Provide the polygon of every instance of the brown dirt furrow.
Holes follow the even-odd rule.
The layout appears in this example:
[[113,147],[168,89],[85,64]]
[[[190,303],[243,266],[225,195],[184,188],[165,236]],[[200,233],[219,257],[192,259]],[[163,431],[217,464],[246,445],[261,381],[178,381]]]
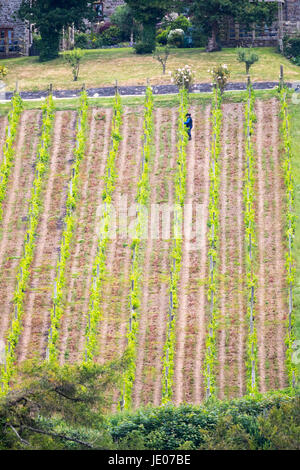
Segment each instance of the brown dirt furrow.
[[[69,360],[73,362],[81,359],[84,352],[86,319],[89,305],[89,295],[92,279],[92,273],[94,260],[96,256],[98,243],[97,228],[97,223],[94,228],[91,246],[87,257],[86,266],[83,278],[79,288],[77,288],[76,295],[79,302],[80,310],[80,315],[72,315],[72,322],[70,328],[72,328],[72,335],[69,340],[69,347],[70,353]],[[101,158],[101,163],[99,173],[97,176],[98,180],[98,187],[96,193],[96,200],[100,205],[102,202],[102,194],[104,187],[104,180],[103,180],[111,138],[111,128],[113,113],[111,108],[106,112],[104,133],[102,136],[103,145],[95,147],[97,159]],[[85,230],[89,230],[88,225]]]
[[192,108],[191,111],[195,124],[192,141],[188,144],[187,163],[187,179],[186,183],[187,187],[185,206],[183,243],[182,266],[181,277],[178,291],[179,293],[179,301],[177,318],[176,323],[176,346],[174,374],[174,402],[178,405],[183,402],[192,402],[194,371],[194,359],[196,323],[196,318],[198,309],[197,298],[196,294],[199,287],[199,260],[200,251],[197,245],[197,237],[194,232],[196,223],[195,219],[196,209],[195,186],[197,183],[197,190],[202,189],[203,185],[203,181],[196,181],[196,176],[197,154],[203,156],[203,148],[199,148],[199,144],[204,142],[204,122],[201,114],[196,112],[196,108]]
[[279,154],[280,143],[279,142],[279,106],[278,102],[274,97],[272,105],[272,118],[273,116],[272,126],[273,130],[272,135],[272,144],[274,163],[274,178],[272,186],[273,190],[273,200],[275,204],[275,212],[274,216],[275,226],[275,281],[274,292],[276,301],[277,335],[277,354],[279,381],[279,387],[284,388],[287,384],[285,366],[285,345],[284,341],[285,335],[285,325],[287,306],[284,297],[285,293],[284,288],[284,253],[283,212],[284,190],[283,177],[281,169]]
[[243,105],[237,104],[230,107],[230,124],[231,128],[229,136],[229,140],[231,144],[229,149],[227,198],[228,208],[226,226],[226,243],[227,247],[226,258],[226,316],[225,320],[226,328],[226,365],[224,394],[227,398],[231,398],[239,396],[241,387],[240,374],[243,370],[243,355],[240,355],[240,339],[239,335],[241,326],[240,321],[243,312],[245,313],[242,294],[243,290],[243,225],[242,223],[243,193],[240,180],[239,180],[242,163],[240,160],[242,156],[240,150],[241,146],[240,139],[243,122]]
[[35,355],[43,357],[47,343],[49,321],[52,302],[52,291],[58,254],[59,241],[62,233],[62,221],[64,216],[67,185],[70,173],[71,161],[75,135],[76,113],[57,112],[55,119],[49,172],[43,200],[43,212],[38,225],[36,239],[36,246],[28,288],[24,303],[25,316],[24,321],[24,326],[17,351],[19,362]]
[[266,379],[265,368],[266,348],[265,343],[266,333],[265,329],[266,315],[266,289],[265,266],[264,262],[265,254],[265,243],[264,232],[266,224],[265,219],[264,202],[266,198],[265,180],[264,176],[263,163],[264,136],[266,132],[266,128],[267,124],[264,118],[264,103],[258,100],[257,107],[257,126],[256,124],[257,133],[257,208],[256,212],[257,216],[258,250],[258,273],[257,302],[256,310],[257,316],[256,324],[258,348],[258,370],[260,386],[260,390],[263,394],[266,390]]
[[[107,277],[104,282],[103,290],[106,293],[103,298],[102,309],[103,317],[99,326],[99,340],[100,344],[99,353],[99,361],[103,364],[110,355],[109,355],[106,347],[107,343],[114,335],[114,331],[116,327],[117,319],[116,312],[109,307],[111,307],[110,302],[112,301],[114,306],[114,282],[111,282],[116,275],[116,269],[119,269],[115,264],[116,259],[120,260],[123,251],[119,245],[121,243],[117,233],[115,239],[111,240],[108,248],[107,263]],[[129,137],[129,122],[130,118],[129,109],[125,107],[123,118],[123,125],[121,132],[123,139],[121,143],[120,150],[117,156],[116,163],[118,174],[117,188],[114,194],[112,204],[117,211],[116,203],[119,199],[120,192],[125,175],[126,169],[129,163],[127,156]]]
[[[146,340],[148,325],[151,326],[151,311],[149,311],[150,283],[152,276],[151,256],[153,252],[154,241],[151,235],[149,238],[150,224],[148,224],[148,237],[143,264],[142,294],[141,309],[139,323],[139,328],[137,342],[136,374],[136,378],[133,390],[133,404],[134,408],[139,408],[141,401],[141,393],[144,385],[143,382],[143,371],[144,365]],[[160,139],[162,120],[161,110],[157,109],[155,113],[155,157],[152,171],[150,173],[150,186],[151,190],[150,199],[150,206],[158,202],[156,197],[155,184],[159,184],[156,178],[154,182],[154,176],[156,176],[158,171],[160,155]]]
[[4,217],[1,226],[0,263],[1,268],[0,281],[0,289],[1,301],[3,306],[0,325],[1,337],[7,330],[12,308],[13,294],[15,286],[17,271],[23,248],[23,242],[26,230],[26,215],[28,211],[28,202],[34,176],[34,165],[40,120],[41,112],[31,111],[23,114],[21,118],[19,135],[16,144],[16,159],[15,164],[8,187],[8,193],[3,205]]
[[[153,360],[151,352],[151,344],[149,344],[150,353],[148,360],[149,366],[155,364],[156,379],[150,375],[150,380],[153,390],[150,396],[153,396],[152,401],[154,406],[159,406],[161,402],[162,372],[162,364],[163,350],[166,334],[166,321],[168,313],[169,300],[168,281],[170,266],[169,254],[171,249],[171,240],[160,240],[158,246],[157,255],[155,263],[159,263],[159,254],[162,254],[161,269],[158,265],[159,272],[157,274],[156,290],[158,290],[158,295],[153,302],[153,306],[157,306],[158,310],[155,320],[151,326],[152,328],[153,345],[155,356]],[[171,119],[170,142],[166,141],[164,148],[166,154],[168,152],[169,163],[168,167],[169,175],[167,181],[160,189],[162,198],[165,198],[167,191],[168,205],[170,208],[174,202],[174,176],[176,168],[176,145],[177,141],[176,136],[177,114],[176,109],[173,109]]]
[[[201,209],[201,224],[199,230],[199,240],[198,244],[200,253],[199,266],[199,285],[197,297],[197,301],[198,307],[196,315],[196,324],[195,328],[196,336],[194,370],[194,403],[200,404],[204,397],[203,365],[205,350],[206,320],[206,312],[205,308],[207,303],[206,290],[207,266],[207,225],[208,215],[209,193],[209,172],[210,150],[210,145],[211,125],[210,120],[211,106],[206,106],[204,116],[205,122],[203,125],[204,134],[203,139],[203,148],[202,153],[197,151],[197,166],[195,188],[195,198]],[[195,123],[195,139],[199,141],[197,129],[197,123]]]
[[70,353],[68,345],[70,337],[73,331],[72,319],[80,316],[80,305],[82,290],[82,285],[84,282],[84,274],[89,267],[87,265],[88,257],[86,256],[92,246],[96,220],[95,216],[99,202],[97,195],[99,188],[99,180],[103,176],[104,166],[100,152],[96,151],[99,147],[99,142],[102,142],[105,130],[106,120],[109,115],[108,109],[103,115],[103,119],[97,121],[97,110],[93,109],[91,113],[91,122],[87,148],[87,156],[80,170],[79,180],[80,184],[79,190],[80,200],[78,205],[76,226],[74,230],[74,243],[72,244],[71,253],[66,268],[66,294],[65,312],[61,320],[60,355],[60,362],[62,363],[68,359]]
[[8,119],[7,116],[1,116],[0,119],[0,165],[1,165],[3,157],[3,147],[5,142],[5,138],[6,128],[8,123]]
[[282,202],[284,199],[284,192],[282,189],[280,178],[280,171],[278,159],[279,137],[279,126],[278,117],[279,109],[277,101],[271,100],[264,103],[264,136],[263,169],[266,190],[264,203],[265,223],[263,235],[264,235],[265,256],[264,254],[266,295],[265,310],[265,364],[266,388],[271,390],[281,388],[284,384],[284,325],[283,321],[284,303],[283,297],[284,293],[284,265],[282,225]]

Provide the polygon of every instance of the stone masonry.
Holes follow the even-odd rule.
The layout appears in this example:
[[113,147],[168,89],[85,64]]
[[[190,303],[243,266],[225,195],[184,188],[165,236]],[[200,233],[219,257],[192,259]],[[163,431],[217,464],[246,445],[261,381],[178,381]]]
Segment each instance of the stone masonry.
[[0,30],[13,30],[13,40],[14,42],[18,41],[23,53],[25,48],[25,53],[28,53],[28,30],[24,22],[17,18],[16,14],[21,4],[21,0],[0,0]]

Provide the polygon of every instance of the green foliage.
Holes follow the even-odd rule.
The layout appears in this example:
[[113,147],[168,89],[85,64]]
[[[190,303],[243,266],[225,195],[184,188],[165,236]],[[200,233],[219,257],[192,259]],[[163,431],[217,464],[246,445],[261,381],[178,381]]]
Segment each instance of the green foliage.
[[176,84],[179,89],[184,88],[187,90],[189,90],[194,80],[195,75],[193,71],[190,66],[186,65],[184,67],[174,70],[172,74],[172,81]]
[[98,233],[98,245],[97,254],[94,261],[93,268],[93,279],[91,285],[89,300],[89,307],[86,322],[85,343],[84,362],[92,361],[97,352],[98,324],[102,317],[102,309],[101,298],[103,286],[103,282],[106,272],[106,265],[107,247],[109,240],[109,230],[111,219],[111,205],[117,177],[115,162],[119,149],[120,142],[122,138],[120,131],[122,123],[122,115],[123,111],[120,96],[116,93],[113,106],[113,116],[111,136],[112,136],[112,142],[107,161],[105,176],[105,184],[102,196],[103,205]]
[[11,109],[8,116],[8,123],[5,134],[5,142],[3,148],[3,159],[0,168],[0,221],[2,220],[3,214],[2,204],[4,199],[5,199],[8,181],[15,157],[15,150],[14,145],[16,137],[21,114],[22,113],[23,105],[21,98],[19,94],[14,94],[14,95],[11,101]]
[[183,450],[198,449],[214,450],[221,449],[231,450],[292,449],[299,449],[300,435],[300,397],[293,398],[281,392],[266,395],[255,398],[246,397],[229,401],[209,401],[205,405],[197,406],[184,404],[177,407],[170,404],[157,408],[149,407],[137,411],[131,414],[124,413],[110,417],[109,430],[116,444],[125,442],[126,436],[132,436],[135,430],[139,441],[144,443],[145,449],[156,450]]
[[138,54],[152,53],[155,49],[156,35],[156,25],[171,9],[174,4],[174,0],[141,0],[137,3],[136,0],[126,0],[126,4],[130,7],[133,16],[136,21],[142,25],[142,36],[141,41],[136,44],[135,49]]
[[220,64],[218,65],[213,67],[209,72],[212,76],[213,82],[217,87],[220,91],[222,95],[223,94],[228,81],[230,76],[230,70],[229,70],[227,65],[225,64]]
[[217,319],[219,310],[218,307],[218,276],[219,254],[219,199],[220,177],[220,169],[219,160],[221,149],[220,143],[222,123],[222,110],[221,105],[222,103],[221,92],[219,88],[215,87],[213,95],[211,123],[212,121],[212,129],[211,152],[209,176],[210,176],[209,201],[208,228],[209,226],[208,239],[208,255],[209,275],[207,291],[207,296],[210,307],[210,321],[207,329],[204,365],[204,377],[206,392],[206,398],[214,398],[216,394],[215,381],[215,370],[217,354],[216,347],[216,343]]
[[7,75],[8,71],[7,67],[0,65],[0,79],[2,79]]
[[244,220],[246,240],[246,269],[247,291],[247,314],[248,324],[247,351],[247,358],[246,362],[247,372],[247,392],[254,395],[258,391],[257,368],[257,339],[255,321],[255,295],[257,284],[255,257],[256,238],[255,215],[255,153],[253,141],[253,126],[256,121],[255,108],[255,97],[252,86],[249,84],[247,92],[247,101],[245,115],[245,155],[246,161],[245,163],[246,173],[244,189]]
[[58,57],[59,51],[59,45],[62,29],[74,25],[76,29],[85,29],[84,19],[92,20],[95,16],[92,3],[87,0],[57,0],[54,2],[51,0],[22,0],[18,15],[22,20],[26,20],[30,23],[35,25],[41,36],[40,47],[40,60],[43,61],[51,60]]
[[168,44],[171,45],[178,47],[183,47],[184,43],[184,31],[181,29],[174,29],[170,31],[167,38]]
[[195,27],[200,26],[204,33],[213,38],[219,44],[219,33],[221,25],[228,19],[233,19],[237,22],[244,24],[250,30],[253,23],[260,24],[266,23],[271,24],[275,17],[277,10],[277,3],[263,2],[256,0],[250,2],[243,0],[191,0],[190,13],[192,18],[192,22]]
[[122,42],[123,36],[121,29],[117,26],[116,25],[112,25],[104,31],[99,35],[99,39],[102,43],[103,46],[109,46],[116,45]]
[[0,400],[0,449],[76,449],[107,449],[115,447],[107,431],[104,414],[111,405],[111,398],[115,386],[120,382],[121,372],[126,365],[125,357],[118,361],[111,362],[103,366],[93,363],[60,366],[37,361],[25,363],[18,372],[18,383],[14,384],[14,390]]
[[294,242],[296,222],[295,205],[295,185],[292,164],[293,159],[290,118],[287,100],[288,93],[288,89],[282,88],[280,91],[281,113],[281,131],[283,142],[283,164],[282,162],[285,183],[286,195],[286,203],[287,207],[285,212],[286,216],[286,224],[285,231],[287,251],[286,256],[286,279],[288,287],[288,296],[289,313],[286,325],[287,332],[285,341],[286,345],[286,364],[291,392],[297,383],[297,370],[296,365],[293,361],[293,347],[296,339],[295,330],[295,311],[293,303],[294,289],[296,284],[295,274],[296,276],[296,262],[294,254]]
[[167,45],[168,37],[168,33],[169,35],[170,29],[168,28],[166,29],[158,29],[156,36],[156,40],[158,44],[163,45]]
[[184,31],[186,33],[189,28],[190,28],[191,24],[188,18],[183,15],[181,15],[179,16],[168,24],[171,30],[180,29]]
[[112,15],[111,14],[110,20],[112,24],[117,26],[121,32],[122,36],[122,40],[126,41],[130,40],[131,34],[132,34],[137,32],[137,28],[130,6],[126,5],[121,5],[117,7]]
[[237,60],[242,63],[245,63],[246,69],[246,74],[248,75],[250,71],[251,66],[255,63],[259,61],[259,56],[250,48],[246,49],[242,48],[238,48],[237,53]]
[[300,35],[292,37],[286,36],[285,36],[283,40],[284,50],[284,54],[287,58],[291,59],[294,58],[299,58],[300,56]]
[[65,61],[70,65],[72,72],[74,81],[77,81],[79,76],[80,63],[82,58],[84,57],[84,53],[81,49],[77,48],[74,49],[69,51],[65,51],[63,54]]
[[174,224],[173,229],[174,237],[171,255],[171,267],[170,269],[171,275],[169,279],[169,289],[170,297],[166,339],[164,347],[162,381],[162,404],[169,403],[172,398],[173,391],[174,369],[174,361],[176,342],[176,316],[178,305],[178,288],[179,284],[182,260],[182,237],[181,233],[182,221],[182,208],[184,203],[186,190],[186,150],[188,139],[186,129],[184,124],[188,106],[188,92],[184,87],[180,89],[180,102],[178,122],[178,142],[177,147],[178,151],[175,180],[175,197]]
[[[7,335],[7,340],[5,350],[5,358],[4,365],[0,368],[1,374],[0,378],[1,386],[0,394],[5,395],[9,389],[9,383],[15,370],[15,351],[22,328],[22,320],[24,313],[24,299],[29,280],[31,264],[33,259],[36,240],[35,240],[37,228],[43,208],[41,203],[41,199],[45,177],[48,172],[50,153],[50,148],[54,116],[54,110],[53,99],[50,94],[43,106],[43,119],[42,130],[38,147],[36,163],[36,171],[29,203],[28,225],[24,240],[23,250],[23,254],[20,260],[17,278],[17,283],[13,299],[13,311],[11,327]],[[21,106],[20,98],[17,96],[13,99],[17,100],[18,106]]]

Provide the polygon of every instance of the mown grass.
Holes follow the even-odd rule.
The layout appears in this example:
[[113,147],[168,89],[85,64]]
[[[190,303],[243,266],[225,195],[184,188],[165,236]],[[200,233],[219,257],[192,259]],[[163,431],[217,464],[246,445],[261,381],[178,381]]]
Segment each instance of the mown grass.
[[[37,57],[26,57],[2,60],[1,64],[7,66],[9,70],[6,80],[8,90],[14,90],[16,80],[18,80],[20,89],[34,91],[47,89],[50,82],[57,89],[73,89],[80,88],[84,82],[88,88],[106,86],[111,86],[117,79],[120,85],[145,85],[146,77],[150,79],[152,84],[171,83],[170,74],[162,75],[161,65],[149,55],[136,55],[131,47],[121,49],[108,49],[88,50],[82,61],[79,82],[73,82],[69,66],[65,63],[62,56],[55,60],[45,63],[40,63]],[[173,49],[167,65],[168,72],[188,63],[196,72],[196,82],[208,82],[212,81],[207,69],[219,63],[227,63],[231,71],[231,81],[245,81],[245,67],[236,60],[236,48],[226,48],[219,52],[211,53],[206,53],[204,49],[194,49]],[[254,81],[278,81],[280,64],[284,65],[286,79],[290,81],[300,80],[300,67],[293,64],[277,52],[275,48],[255,48],[261,60],[251,68],[251,73]]]

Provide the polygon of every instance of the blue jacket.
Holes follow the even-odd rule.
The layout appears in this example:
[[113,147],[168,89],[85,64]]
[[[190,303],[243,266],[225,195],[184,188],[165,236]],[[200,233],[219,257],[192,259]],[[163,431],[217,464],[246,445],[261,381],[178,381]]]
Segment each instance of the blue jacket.
[[184,124],[187,128],[192,129],[193,127],[193,121],[191,117],[188,117]]

